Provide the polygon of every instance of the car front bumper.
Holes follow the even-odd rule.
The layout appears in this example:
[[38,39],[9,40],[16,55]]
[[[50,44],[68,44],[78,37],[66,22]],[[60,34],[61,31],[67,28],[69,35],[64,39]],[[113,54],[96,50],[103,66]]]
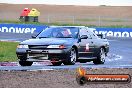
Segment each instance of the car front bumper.
[[47,49],[43,50],[31,49],[19,49],[19,47],[16,51],[17,56],[19,60],[28,61],[37,61],[52,60],[56,60],[60,61],[61,60],[65,60],[67,55],[70,50],[71,49]]

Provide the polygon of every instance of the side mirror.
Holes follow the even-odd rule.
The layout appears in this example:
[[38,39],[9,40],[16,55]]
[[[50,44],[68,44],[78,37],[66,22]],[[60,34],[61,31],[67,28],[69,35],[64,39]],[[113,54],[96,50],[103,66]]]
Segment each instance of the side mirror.
[[87,39],[89,37],[87,35],[83,35],[82,34],[81,39]]
[[32,35],[32,38],[36,38],[36,35]]
[[106,38],[105,34],[97,34],[98,37],[102,39],[106,39]]

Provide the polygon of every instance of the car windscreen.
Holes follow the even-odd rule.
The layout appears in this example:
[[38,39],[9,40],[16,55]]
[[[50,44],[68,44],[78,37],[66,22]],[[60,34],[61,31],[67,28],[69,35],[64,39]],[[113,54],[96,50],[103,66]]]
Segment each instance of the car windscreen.
[[38,38],[78,38],[78,34],[79,30],[77,27],[52,27],[54,28],[50,27],[52,28],[47,28],[40,33],[37,37]]

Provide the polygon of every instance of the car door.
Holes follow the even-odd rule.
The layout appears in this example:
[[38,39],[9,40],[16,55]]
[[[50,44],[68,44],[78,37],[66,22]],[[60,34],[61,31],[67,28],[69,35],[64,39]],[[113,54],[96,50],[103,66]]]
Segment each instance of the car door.
[[79,57],[87,57],[88,58],[93,57],[93,50],[94,46],[93,41],[91,36],[88,32],[87,29],[83,28],[81,28],[79,32],[79,34],[80,38],[82,37],[80,36],[87,35],[88,38],[86,39],[81,39],[80,40],[79,45],[80,46],[79,51]]
[[91,37],[92,39],[91,40],[94,47],[92,48],[91,49],[92,53],[93,51],[93,56],[96,57],[98,53],[100,46],[101,41],[95,33],[88,29],[87,30],[87,31]]

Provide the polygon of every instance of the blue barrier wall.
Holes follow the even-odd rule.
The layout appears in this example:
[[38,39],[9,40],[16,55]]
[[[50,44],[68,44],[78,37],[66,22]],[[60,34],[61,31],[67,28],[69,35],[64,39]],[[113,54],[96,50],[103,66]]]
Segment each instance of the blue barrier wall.
[[97,34],[105,34],[106,36],[119,37],[132,37],[132,28],[95,28],[94,32]]
[[[20,34],[18,35],[22,34],[20,35],[25,34],[31,34],[29,35],[33,34],[41,32],[41,31],[47,27],[49,26],[44,25],[40,25],[26,24],[0,24],[0,38],[2,33],[3,34],[4,33],[5,34],[9,33],[14,35],[15,34]],[[132,28],[93,28],[93,31],[97,34],[105,34],[106,36],[119,37],[132,37]]]
[[49,26],[44,25],[40,25],[26,24],[0,24],[0,32],[9,33],[18,33],[22,34],[23,33],[31,33],[29,34],[38,33],[40,32],[47,27]]

